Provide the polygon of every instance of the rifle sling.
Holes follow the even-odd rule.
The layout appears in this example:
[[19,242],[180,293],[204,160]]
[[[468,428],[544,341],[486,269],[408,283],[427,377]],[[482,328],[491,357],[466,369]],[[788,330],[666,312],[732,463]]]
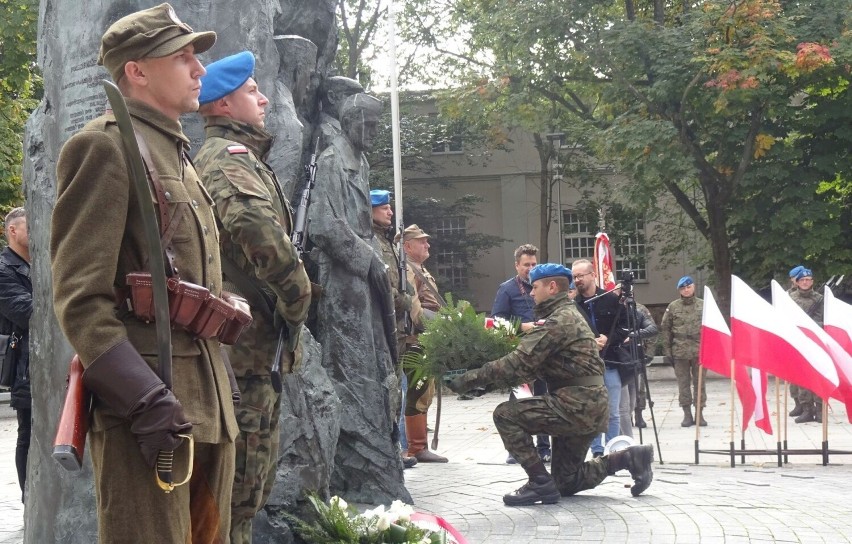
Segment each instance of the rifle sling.
[[431,283],[417,266],[412,266],[412,269],[416,276],[421,279],[421,280],[430,292],[434,294],[442,307],[448,306],[446,302],[443,298],[431,284]]

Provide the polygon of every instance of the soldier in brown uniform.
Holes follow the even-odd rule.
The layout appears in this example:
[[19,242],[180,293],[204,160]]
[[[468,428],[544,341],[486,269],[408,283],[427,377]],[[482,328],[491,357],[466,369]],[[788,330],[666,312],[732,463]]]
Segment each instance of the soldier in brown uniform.
[[[413,331],[414,322],[420,323],[422,311],[418,297],[412,296],[414,292],[415,276],[410,267],[406,268],[407,292],[400,292],[400,282],[399,257],[395,247],[388,237],[392,225],[393,211],[390,203],[391,195],[390,191],[377,189],[370,191],[372,210],[373,231],[380,247],[383,259],[388,268],[387,271],[391,284],[397,321],[397,339],[400,357],[417,341]],[[396,413],[400,412],[400,404],[402,409],[398,424],[403,463],[404,468],[410,468],[417,464],[417,458],[407,455],[408,445],[405,428],[404,407],[407,385],[407,376],[402,372],[401,365],[397,362],[396,368],[400,383],[400,393],[392,398],[392,411]],[[409,317],[407,324],[404,318],[406,311]]]
[[[448,459],[428,450],[427,412],[435,394],[435,380],[431,379],[412,383],[411,376],[407,376],[409,380],[406,396],[405,425],[408,443],[408,454],[415,457],[419,462],[446,463]],[[429,235],[413,223],[403,233],[404,248],[409,269],[413,272],[417,296],[423,311],[423,320],[430,313],[438,312],[441,304],[435,280],[423,264],[429,257]]]
[[[215,543],[228,541],[236,427],[227,371],[217,338],[197,339],[185,329],[175,327],[171,333],[173,390],[167,389],[155,370],[158,366],[156,325],[139,320],[116,295],[126,289],[126,274],[148,269],[149,256],[139,204],[128,171],[125,153],[114,117],[108,113],[88,123],[63,146],[57,165],[57,198],[52,218],[51,251],[55,311],[63,330],[85,367],[83,383],[96,396],[89,442],[94,470],[100,542],[172,542]],[[102,38],[99,62],[107,68],[126,98],[134,126],[146,144],[169,203],[169,214],[185,208],[171,244],[181,279],[208,288],[213,295],[221,295],[221,274],[213,205],[187,155],[189,140],[182,132],[179,115],[197,110],[203,67],[195,55],[210,48],[216,39],[213,32],[196,33],[178,19],[170,5],[164,4],[126,16],[111,25]],[[176,434],[191,432],[195,440],[194,465],[191,482],[166,494],[157,486],[153,467],[159,451],[175,450],[175,469],[185,464],[188,447]]]
[[[604,368],[593,333],[575,303],[566,296],[573,279],[571,271],[559,264],[548,263],[536,266],[530,273],[537,320],[534,328],[523,336],[519,345],[512,353],[453,379],[448,386],[459,394],[478,386],[493,384],[499,387],[511,387],[540,378],[547,381],[548,393],[523,399],[511,399],[498,405],[493,414],[494,422],[506,448],[525,470],[529,478],[526,484],[503,498],[505,505],[514,506],[557,503],[560,496],[569,496],[594,487],[619,470],[628,469],[635,483],[631,490],[633,497],[641,494],[652,482],[653,446],[635,446],[584,462],[593,437],[606,429],[608,414],[608,397],[603,378]],[[552,437],[552,476],[547,472],[530,435],[547,434]]]
[[[205,141],[195,160],[202,182],[214,199],[219,231],[226,289],[245,296],[252,307],[253,323],[236,345],[226,348],[241,394],[241,401],[236,411],[240,432],[236,442],[236,467],[232,501],[231,544],[251,543],[253,517],[266,502],[274,484],[279,442],[278,424],[281,404],[280,374],[292,371],[300,331],[310,303],[310,284],[303,265],[290,241],[292,222],[289,204],[282,193],[274,173],[264,161],[272,142],[272,136],[263,129],[267,100],[252,77],[256,60],[251,52],[244,51],[207,65],[207,74],[203,77],[199,111],[205,118]],[[282,326],[284,336],[282,350],[277,349]]]

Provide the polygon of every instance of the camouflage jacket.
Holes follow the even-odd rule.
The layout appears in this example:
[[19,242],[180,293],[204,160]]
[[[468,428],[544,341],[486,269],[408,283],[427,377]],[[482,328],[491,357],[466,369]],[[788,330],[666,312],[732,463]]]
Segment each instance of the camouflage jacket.
[[231,259],[244,272],[274,296],[277,312],[283,318],[289,329],[288,351],[294,351],[301,325],[305,321],[310,303],[310,283],[303,265],[289,238],[292,228],[292,218],[289,204],[283,194],[274,173],[263,160],[273,142],[271,136],[261,129],[223,117],[209,117],[206,121],[205,133],[206,139],[196,158],[196,163],[200,177],[216,203],[215,212],[220,228],[220,247],[223,256]]
[[797,288],[789,293],[791,298],[819,325],[823,326],[823,315],[824,311],[823,296],[812,289],[804,290]]
[[679,359],[696,359],[698,355],[703,307],[703,300],[695,296],[687,298],[681,298],[670,303],[663,317],[660,328],[663,342],[663,355]]
[[[413,296],[415,292],[416,278],[410,265],[406,267],[407,293],[400,293],[399,286],[399,261],[396,249],[393,244],[387,237],[387,229],[373,223],[373,230],[381,250],[383,261],[388,267],[388,272],[394,299],[395,311],[397,315],[397,331],[402,338],[405,325],[402,321],[403,312],[408,312],[414,328],[420,327],[422,320],[422,309],[419,299]],[[413,337],[409,337],[411,343],[417,340]]]
[[[469,371],[463,375],[464,386],[469,389],[490,384],[500,387],[511,387],[541,378],[552,384],[580,377],[591,376],[603,376],[604,364],[598,353],[598,348],[591,330],[577,306],[567,297],[567,293],[559,293],[535,306],[536,326],[524,335],[516,349],[504,357],[487,363],[479,369]],[[607,406],[606,402],[607,392],[603,385],[577,387],[562,387],[543,397],[553,410],[567,418],[567,406],[576,401],[578,395],[588,395],[590,402],[590,417],[602,424],[606,418]]]

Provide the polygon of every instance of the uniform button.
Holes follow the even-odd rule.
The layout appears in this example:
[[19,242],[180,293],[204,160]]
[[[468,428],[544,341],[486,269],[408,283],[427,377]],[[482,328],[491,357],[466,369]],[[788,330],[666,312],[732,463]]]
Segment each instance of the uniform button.
[[212,292],[214,289],[214,284],[212,283],[210,283],[208,287],[208,289]]
[[164,195],[167,201],[171,201],[172,200],[172,196],[170,192],[166,191]]
[[212,254],[209,254],[208,257],[208,263],[213,263],[214,258]]
[[192,200],[192,205],[194,208],[198,208],[198,202],[196,200]]
[[209,230],[207,226],[203,226],[203,232],[206,236],[209,232]]

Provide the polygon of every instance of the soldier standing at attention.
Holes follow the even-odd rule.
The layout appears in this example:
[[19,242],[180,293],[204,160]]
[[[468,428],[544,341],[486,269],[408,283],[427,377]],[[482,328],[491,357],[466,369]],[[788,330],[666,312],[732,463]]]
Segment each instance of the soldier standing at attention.
[[[605,429],[608,421],[608,398],[603,376],[604,367],[595,338],[583,315],[567,294],[573,279],[571,271],[559,264],[549,263],[535,266],[530,273],[537,322],[512,353],[453,379],[448,386],[456,392],[462,393],[478,386],[493,384],[499,387],[512,387],[541,377],[549,387],[544,394],[523,399],[511,399],[498,405],[493,414],[494,421],[505,447],[525,470],[529,479],[520,489],[503,497],[504,504],[511,506],[557,503],[561,496],[570,496],[596,486],[619,470],[628,469],[635,482],[631,490],[633,496],[639,496],[652,482],[653,445],[634,446],[603,456],[584,461],[593,438]],[[530,436],[545,433],[552,437],[552,477],[547,471]]]
[[[813,290],[813,272],[809,269],[802,267],[797,272],[795,278],[796,289],[790,292],[790,296],[821,328],[823,325],[823,315],[824,309],[823,296]],[[811,391],[801,387],[797,387],[797,396],[796,409],[801,411],[797,414],[790,413],[796,416],[795,423],[802,423],[814,421],[822,423],[823,403],[822,399]]]
[[[279,436],[278,423],[281,403],[280,374],[293,371],[300,330],[310,305],[310,284],[303,265],[289,238],[293,227],[290,209],[273,172],[264,161],[272,142],[272,136],[263,129],[267,100],[252,77],[256,60],[251,52],[244,51],[207,65],[207,74],[203,77],[199,111],[205,118],[205,141],[196,158],[196,164],[202,181],[214,200],[223,263],[224,281],[227,288],[244,296],[252,307],[253,322],[237,344],[226,348],[241,394],[241,401],[236,411],[240,433],[236,441],[236,470],[233,490],[231,544],[251,543],[252,519],[265,503],[273,487],[278,459]],[[279,337],[283,327],[283,349],[278,350]]]
[[[448,459],[429,450],[428,445],[427,413],[436,392],[435,379],[421,380],[413,384],[409,374],[405,411],[405,426],[408,444],[408,454],[423,463],[447,463]],[[424,263],[429,257],[429,235],[413,223],[403,231],[403,242],[409,270],[411,270],[415,278],[415,290],[422,309],[421,314],[426,311],[434,313],[438,311],[443,301],[439,297],[436,283],[432,275],[426,270]]]
[[[95,395],[89,441],[97,499],[99,542],[148,543],[217,543],[229,540],[231,491],[234,475],[234,439],[237,433],[228,374],[217,337],[199,339],[184,328],[174,327],[171,334],[173,390],[168,390],[158,373],[156,324],[138,319],[116,295],[127,289],[126,274],[148,269],[150,249],[146,243],[139,203],[128,171],[126,155],[114,116],[109,113],[94,119],[68,140],[62,148],[57,165],[57,197],[51,224],[51,253],[55,312],[63,331],[84,365],[83,384]],[[215,296],[221,295],[221,272],[212,204],[187,156],[189,141],[182,131],[178,116],[197,110],[204,68],[195,55],[215,44],[215,32],[195,32],[178,18],[170,5],[163,4],[128,15],[112,24],[102,38],[98,63],[104,65],[126,98],[134,128],[150,150],[150,169],[155,169],[168,199],[168,216],[182,210],[171,245],[181,280],[205,287]],[[166,494],[156,485],[154,465],[159,451],[175,451],[175,469],[185,464],[187,445],[176,435],[191,432],[195,441],[192,481]]]
[[[685,427],[695,425],[695,419],[692,414],[691,407],[697,400],[698,392],[699,372],[707,373],[705,369],[699,365],[698,358],[703,307],[703,300],[695,296],[695,283],[689,275],[679,279],[677,286],[680,297],[668,305],[660,326],[663,343],[663,354],[669,364],[673,364],[678,384],[679,394],[679,403],[685,414],[680,426]],[[702,376],[700,393],[702,412],[706,402],[706,391],[705,382]],[[699,423],[700,427],[708,425],[702,414]]]
[[[408,311],[410,323],[420,322],[422,310],[418,299],[407,292],[399,292],[400,282],[399,257],[395,247],[388,237],[392,225],[393,211],[390,203],[392,194],[386,190],[377,189],[370,191],[372,211],[373,230],[381,250],[391,284],[397,322],[397,339],[400,359],[410,345],[416,344],[416,335],[406,333],[407,324],[403,318],[404,314]],[[406,396],[407,378],[401,368],[400,361],[396,362],[396,370],[400,380],[400,395],[395,395],[392,404],[393,413],[401,413],[398,423],[403,464],[404,468],[411,468],[417,464],[417,458],[407,455],[408,445],[405,428],[404,407]],[[414,293],[415,277],[410,267],[406,269],[407,285],[410,292]]]

